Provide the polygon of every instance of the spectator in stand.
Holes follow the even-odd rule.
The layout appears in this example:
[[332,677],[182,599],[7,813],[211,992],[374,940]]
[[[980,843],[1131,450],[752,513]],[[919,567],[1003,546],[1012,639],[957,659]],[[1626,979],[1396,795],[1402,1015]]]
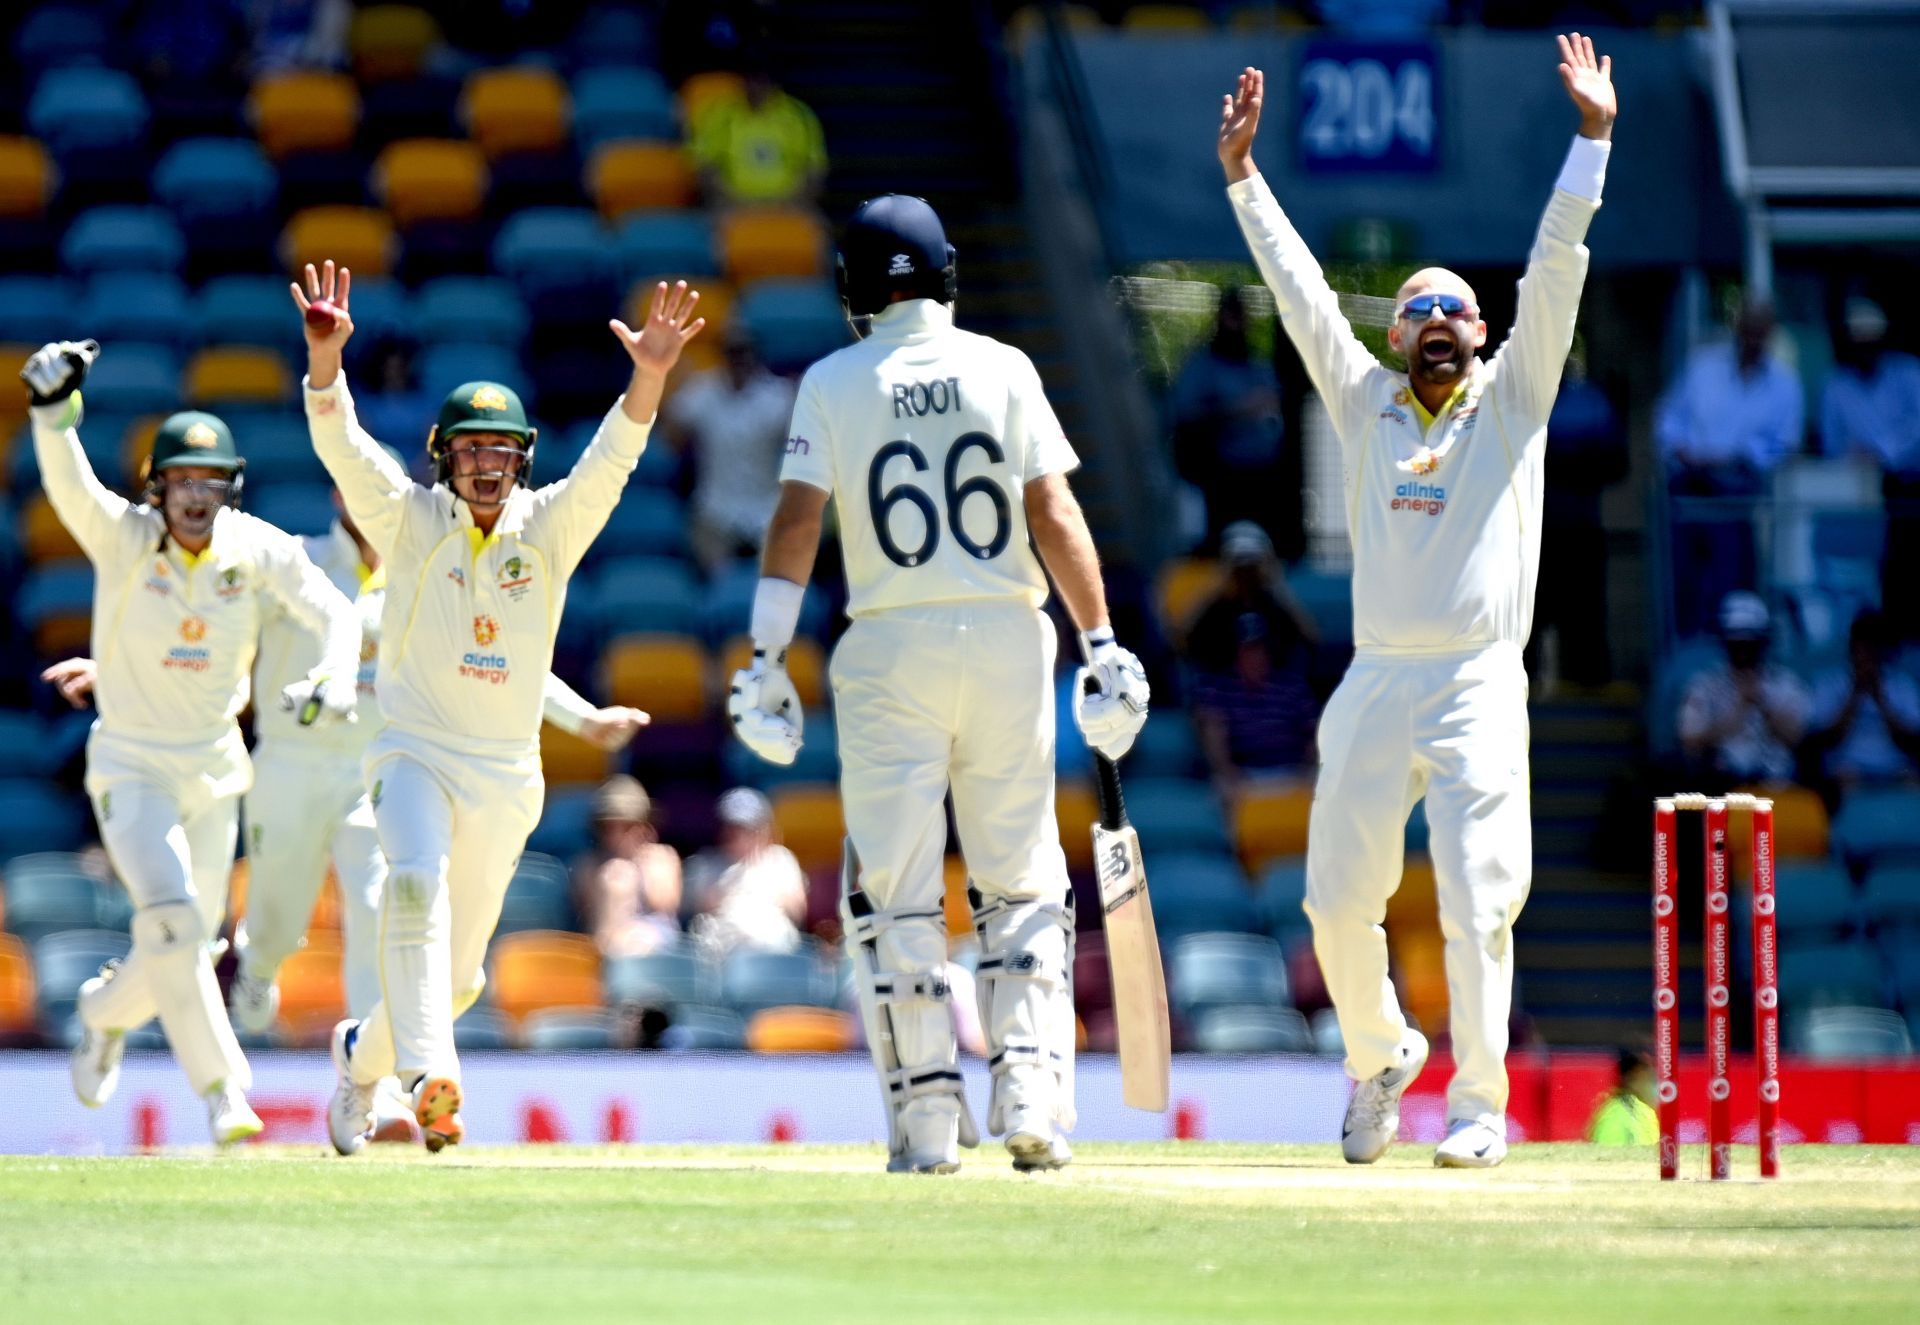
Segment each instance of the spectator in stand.
[[1651,1056],[1643,1049],[1621,1048],[1617,1061],[1617,1080],[1614,1087],[1600,1098],[1587,1127],[1587,1140],[1596,1145],[1619,1146],[1653,1145],[1659,1142],[1659,1121],[1655,1101],[1655,1084]]
[[1724,785],[1788,781],[1795,770],[1794,750],[1804,734],[1809,706],[1807,692],[1797,677],[1765,660],[1770,639],[1770,615],[1764,602],[1752,592],[1736,591],[1724,599],[1719,620],[1727,662],[1696,677],[1686,691],[1678,721],[1683,751],[1696,774]]
[[1873,459],[1880,467],[1888,522],[1882,575],[1882,601],[1888,620],[1900,638],[1920,637],[1920,578],[1910,572],[1920,561],[1920,359],[1887,347],[1888,320],[1880,307],[1868,299],[1856,297],[1845,301],[1843,318],[1835,336],[1835,364],[1822,399],[1821,432],[1825,454],[1837,456],[1860,455]]
[[817,203],[824,184],[828,165],[823,132],[816,116],[806,105],[777,87],[764,67],[746,70],[744,95],[719,100],[707,107],[689,128],[689,150],[700,170],[708,200],[719,207]]
[[1302,772],[1313,756],[1313,734],[1319,706],[1307,679],[1318,634],[1315,625],[1286,589],[1270,538],[1258,525],[1239,521],[1222,532],[1221,551],[1226,573],[1221,587],[1198,608],[1183,641],[1183,655],[1192,670],[1192,708],[1197,734],[1217,787],[1229,798],[1247,774]]
[[253,63],[257,74],[287,68],[338,68],[345,65],[354,6],[348,0],[254,0],[246,5],[253,30]]
[[779,495],[778,474],[795,396],[793,384],[760,364],[748,329],[736,325],[726,334],[724,366],[695,377],[671,397],[662,411],[668,443],[690,460],[695,474],[689,534],[696,558],[709,574],[715,574],[737,558],[755,556]]
[[1815,680],[1808,731],[1801,748],[1809,779],[1835,804],[1846,788],[1863,783],[1883,783],[1913,780],[1920,771],[1920,689],[1911,677],[1889,666],[1896,638],[1888,618],[1881,611],[1869,609],[1856,616],[1850,632],[1850,666],[1835,669]]
[[688,861],[687,907],[692,917],[690,929],[696,939],[716,957],[741,949],[790,952],[800,946],[807,905],[807,879],[793,853],[774,841],[772,807],[765,795],[744,786],[727,791],[717,803],[718,844]]
[[1753,499],[1762,494],[1780,460],[1800,448],[1804,429],[1804,396],[1798,375],[1768,349],[1776,325],[1771,305],[1750,297],[1738,309],[1732,343],[1716,342],[1697,347],[1657,410],[1655,440],[1667,466],[1670,494],[1677,499],[1719,499],[1687,510],[1676,504],[1673,520],[1676,617],[1681,635],[1695,633],[1704,625],[1711,607],[1730,591],[1755,587],[1755,556],[1752,532]]
[[640,956],[673,945],[680,936],[679,914],[682,901],[682,865],[677,852],[660,842],[651,821],[651,800],[637,779],[622,774],[606,780],[595,794],[592,809],[594,848],[574,863],[573,878],[576,906],[603,957]]
[[1542,638],[1549,629],[1557,636],[1556,677],[1576,685],[1598,687],[1612,679],[1607,637],[1607,538],[1601,515],[1602,490],[1627,476],[1630,461],[1624,428],[1607,394],[1588,377],[1584,340],[1576,334],[1548,425],[1549,449],[1541,534],[1540,568],[1532,639],[1528,647],[1529,671],[1533,671]]
[[1170,402],[1176,458],[1184,477],[1199,490],[1207,509],[1207,542],[1217,539],[1228,524],[1248,519],[1264,525],[1274,510],[1273,492],[1279,481],[1283,442],[1279,382],[1271,359],[1250,353],[1244,297],[1238,287],[1222,289],[1214,330],[1208,345],[1188,358],[1174,383]]

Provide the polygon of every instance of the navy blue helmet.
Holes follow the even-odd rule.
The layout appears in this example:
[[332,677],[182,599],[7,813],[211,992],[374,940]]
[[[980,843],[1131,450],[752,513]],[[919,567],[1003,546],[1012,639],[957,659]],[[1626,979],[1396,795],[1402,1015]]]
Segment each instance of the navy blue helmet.
[[924,199],[892,193],[863,202],[846,225],[836,258],[837,280],[843,309],[857,336],[865,337],[871,317],[887,307],[896,292],[953,303],[956,291],[954,249],[937,214]]

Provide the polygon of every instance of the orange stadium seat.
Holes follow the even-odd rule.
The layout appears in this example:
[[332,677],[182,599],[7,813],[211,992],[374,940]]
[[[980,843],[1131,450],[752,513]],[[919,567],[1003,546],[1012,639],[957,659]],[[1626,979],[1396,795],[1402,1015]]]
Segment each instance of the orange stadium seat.
[[1829,853],[1830,823],[1825,804],[1816,792],[1801,786],[1777,786],[1767,790],[1774,802],[1776,859],[1825,859]]
[[307,934],[310,940],[315,938],[336,941],[341,928],[341,902],[337,878],[330,864],[309,918]]
[[337,936],[310,936],[308,944],[289,955],[279,969],[277,982],[280,992],[279,1019],[283,1027],[299,1035],[322,1025],[330,1027],[344,1015],[345,991],[342,969],[343,952]]
[[441,40],[436,22],[425,10],[403,5],[376,5],[358,10],[349,28],[349,47],[355,74],[362,83],[413,78],[422,72],[428,52]]
[[38,656],[43,659],[63,658],[91,653],[91,612],[89,607],[72,611],[50,614],[37,625],[34,631],[34,643]]
[[423,221],[445,220],[462,221],[477,218],[484,204],[488,187],[487,161],[480,149],[470,142],[446,139],[414,138],[397,141],[384,148],[373,167],[374,188],[398,226],[404,228]]
[[1392,954],[1399,969],[1402,996],[1407,1010],[1430,1035],[1446,1026],[1450,999],[1444,961],[1444,940],[1437,929],[1424,929],[1392,938]]
[[594,153],[587,170],[587,186],[602,215],[611,221],[638,209],[690,207],[696,200],[696,174],[684,150],[675,144],[641,140],[623,140],[605,144]]
[[297,273],[306,262],[318,265],[328,257],[351,269],[358,276],[388,275],[395,255],[395,235],[392,220],[380,210],[356,206],[326,205],[304,209],[292,216],[281,236],[281,254],[289,269]]
[[[660,273],[636,282],[629,291],[625,303],[625,320],[633,327],[642,326],[658,284],[663,281],[671,287],[677,280],[684,279],[701,295],[696,311],[707,323],[700,335],[686,345],[681,360],[704,343],[717,347],[729,325],[735,302],[735,290],[728,282],[715,276],[681,273]],[[719,350],[715,347],[715,364],[719,363]]]
[[969,876],[963,857],[950,853],[943,860],[943,911],[949,939],[974,934],[971,902],[967,892]]
[[1056,814],[1062,846],[1069,868],[1076,871],[1091,870],[1093,863],[1091,829],[1098,816],[1097,799],[1092,786],[1082,781],[1060,781],[1056,788]]
[[614,703],[643,709],[659,721],[692,721],[705,716],[709,705],[709,656],[699,641],[689,636],[644,634],[618,637],[602,657],[603,690]]
[[714,70],[692,74],[679,87],[677,95],[682,123],[689,137],[695,136],[704,113],[715,104],[744,97],[746,80],[739,74],[731,71]]
[[746,1028],[746,1047],[753,1052],[773,1054],[806,1053],[842,1053],[851,1050],[857,1043],[851,1014],[837,1009],[795,1006],[768,1008],[753,1015]]
[[13,136],[0,136],[0,216],[32,218],[42,215],[53,184],[53,172],[45,150],[35,139]]
[[549,786],[597,784],[608,775],[609,754],[580,736],[564,731],[550,724],[543,724],[540,730],[540,751],[543,776]]
[[539,66],[526,65],[479,70],[468,78],[462,95],[461,116],[475,142],[489,159],[516,152],[555,152],[565,147],[569,131],[570,99],[565,83],[550,70]]
[[230,871],[228,889],[228,914],[236,917],[245,915],[250,881],[250,859],[243,856],[236,859]]
[[826,269],[829,236],[823,221],[810,210],[785,207],[753,207],[729,212],[720,219],[718,229],[722,265],[730,280],[739,286],[766,277],[803,277],[821,275]]
[[792,851],[805,871],[838,867],[841,860],[845,826],[838,790],[830,784],[792,783],[775,788],[771,793],[775,825],[779,838]]
[[32,1031],[36,1021],[35,984],[32,963],[27,949],[18,937],[0,932],[0,1034]]
[[37,493],[25,502],[21,517],[21,541],[29,564],[85,556],[71,533],[62,522],[43,493]]
[[197,405],[248,404],[278,404],[291,400],[297,380],[283,356],[275,350],[248,346],[214,346],[199,351],[188,364],[185,376],[186,399]]
[[1312,790],[1308,784],[1289,782],[1255,782],[1243,787],[1232,808],[1234,840],[1242,862],[1249,874],[1258,874],[1269,862],[1280,857],[1305,855]]
[[[787,663],[788,672],[804,707],[811,709],[825,706],[828,696],[825,655],[817,641],[802,636],[795,638],[788,650]],[[721,655],[717,676],[723,682],[751,663],[753,644],[749,636],[741,635],[728,641]]]
[[262,148],[275,159],[302,152],[332,152],[346,150],[353,143],[363,111],[358,90],[352,79],[342,74],[315,70],[295,70],[267,75],[254,84],[249,97],[249,115]]
[[1434,869],[1431,860],[1423,854],[1409,853],[1405,859],[1401,884],[1387,903],[1387,918],[1389,927],[1438,931],[1438,906]]
[[1126,11],[1121,24],[1125,30],[1140,32],[1206,32],[1211,26],[1205,14],[1191,7],[1166,4],[1142,4],[1133,6]]
[[492,945],[488,986],[495,1007],[515,1021],[533,1011],[555,1007],[598,1008],[602,1001],[600,956],[592,941],[583,935],[547,930],[528,930],[500,936]]

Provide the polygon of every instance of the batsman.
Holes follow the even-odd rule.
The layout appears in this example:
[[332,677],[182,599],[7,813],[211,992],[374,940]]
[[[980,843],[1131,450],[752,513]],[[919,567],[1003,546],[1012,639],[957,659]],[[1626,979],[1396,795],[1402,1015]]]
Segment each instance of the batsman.
[[1383,917],[1402,874],[1404,826],[1415,803],[1425,797],[1449,984],[1455,1073],[1447,1094],[1448,1131],[1434,1158],[1441,1167],[1493,1167],[1506,1156],[1507,1051],[1513,970],[1512,927],[1528,895],[1532,874],[1525,674],[1520,654],[1530,632],[1538,562],[1548,420],[1571,341],[1589,259],[1583,237],[1599,205],[1617,104],[1607,58],[1596,58],[1591,40],[1576,33],[1559,38],[1559,74],[1581,120],[1535,236],[1509,338],[1489,360],[1477,356],[1488,335],[1473,289],[1451,270],[1422,268],[1402,283],[1388,343],[1407,361],[1405,373],[1389,370],[1357,339],[1313,256],[1253,164],[1252,149],[1263,106],[1264,74],[1249,67],[1223,102],[1217,146],[1236,218],[1329,415],[1341,446],[1353,557],[1355,659],[1320,719],[1320,768],[1309,824],[1306,909],[1356,1085],[1345,1119],[1342,1150],[1348,1162],[1371,1163],[1387,1151],[1398,1132],[1400,1099],[1428,1058],[1427,1040],[1407,1024],[1390,981]]

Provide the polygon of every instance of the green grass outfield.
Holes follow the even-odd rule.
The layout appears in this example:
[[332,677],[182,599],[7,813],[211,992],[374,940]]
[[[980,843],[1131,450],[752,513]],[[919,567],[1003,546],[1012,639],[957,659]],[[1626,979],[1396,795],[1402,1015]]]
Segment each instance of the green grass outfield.
[[[1030,1178],[1012,1174],[997,1147],[979,1150],[956,1179],[887,1177],[877,1147],[531,1147],[450,1152],[437,1158],[397,1149],[346,1162],[304,1147],[262,1148],[224,1157],[0,1157],[0,1319],[10,1323],[192,1321],[574,1325],[582,1321],[971,1322],[1133,1321],[1606,1322],[1914,1321],[1920,1300],[1920,1147],[1790,1147],[1781,1182],[1657,1183],[1651,1152],[1521,1145],[1492,1172],[1436,1172],[1427,1147],[1405,1146],[1371,1169],[1342,1165],[1333,1146],[1086,1145],[1072,1170]],[[1755,1157],[1742,1150],[1735,1172],[1751,1175]]]

